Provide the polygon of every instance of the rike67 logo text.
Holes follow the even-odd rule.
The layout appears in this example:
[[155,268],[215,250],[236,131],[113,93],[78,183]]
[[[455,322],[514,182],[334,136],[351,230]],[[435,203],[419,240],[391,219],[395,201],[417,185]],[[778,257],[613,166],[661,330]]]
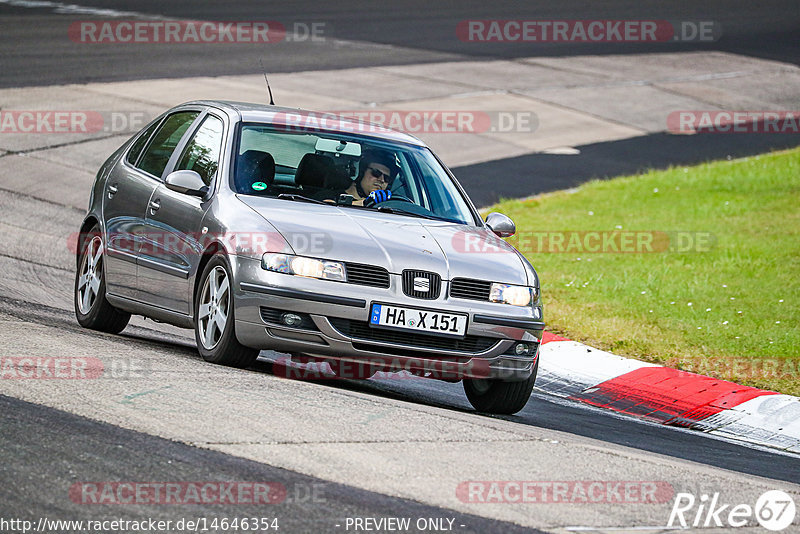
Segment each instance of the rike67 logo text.
[[677,493],[666,527],[699,528],[742,527],[753,524],[755,519],[763,528],[773,531],[783,530],[792,525],[796,512],[796,506],[791,496],[781,490],[772,490],[764,493],[758,498],[754,506],[747,504],[732,504],[723,502],[718,492],[712,495],[702,494],[698,499],[691,493]]

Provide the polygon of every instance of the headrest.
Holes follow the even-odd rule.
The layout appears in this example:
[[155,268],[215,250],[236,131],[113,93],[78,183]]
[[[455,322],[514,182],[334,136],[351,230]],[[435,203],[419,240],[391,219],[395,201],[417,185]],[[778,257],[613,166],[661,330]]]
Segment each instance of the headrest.
[[304,187],[322,188],[326,186],[326,181],[327,177],[335,173],[335,165],[332,159],[327,156],[309,153],[304,155],[299,164],[295,176],[295,184]]
[[[266,152],[255,150],[248,150],[239,156],[237,164],[235,183],[237,191],[241,193],[251,193],[261,191],[272,185],[275,175],[275,162],[273,156]],[[252,187],[255,183],[257,187]]]
[[332,190],[344,190],[348,188],[352,185],[353,181],[345,168],[337,167],[330,173],[326,177],[324,188]]

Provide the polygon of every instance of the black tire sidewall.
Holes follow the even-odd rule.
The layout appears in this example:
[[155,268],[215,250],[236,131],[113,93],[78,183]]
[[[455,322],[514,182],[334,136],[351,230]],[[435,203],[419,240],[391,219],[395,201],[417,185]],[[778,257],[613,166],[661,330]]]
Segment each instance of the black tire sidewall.
[[488,379],[488,390],[480,393],[473,385],[465,380],[463,386],[468,399],[475,409],[482,412],[505,415],[516,413],[524,408],[529,399],[538,374],[539,356],[537,348],[536,360],[530,376],[524,380],[515,382],[510,382]]

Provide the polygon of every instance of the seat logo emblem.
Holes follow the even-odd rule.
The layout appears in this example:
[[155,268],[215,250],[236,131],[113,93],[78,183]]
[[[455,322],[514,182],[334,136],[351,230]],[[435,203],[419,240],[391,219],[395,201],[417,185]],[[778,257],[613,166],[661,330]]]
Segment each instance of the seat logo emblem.
[[430,289],[430,282],[427,278],[421,277],[415,277],[413,281],[413,287],[414,291],[423,292],[428,292]]

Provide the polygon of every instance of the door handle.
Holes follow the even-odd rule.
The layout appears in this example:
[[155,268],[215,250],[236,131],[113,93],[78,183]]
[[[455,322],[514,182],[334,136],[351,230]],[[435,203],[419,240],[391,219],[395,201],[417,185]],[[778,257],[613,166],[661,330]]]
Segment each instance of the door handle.
[[108,191],[108,197],[111,198],[117,193],[118,189],[118,184],[114,183],[116,184],[109,185],[107,189]]
[[159,208],[160,210],[160,199],[155,199],[157,200],[151,201],[149,202],[149,206],[151,214],[154,214]]

